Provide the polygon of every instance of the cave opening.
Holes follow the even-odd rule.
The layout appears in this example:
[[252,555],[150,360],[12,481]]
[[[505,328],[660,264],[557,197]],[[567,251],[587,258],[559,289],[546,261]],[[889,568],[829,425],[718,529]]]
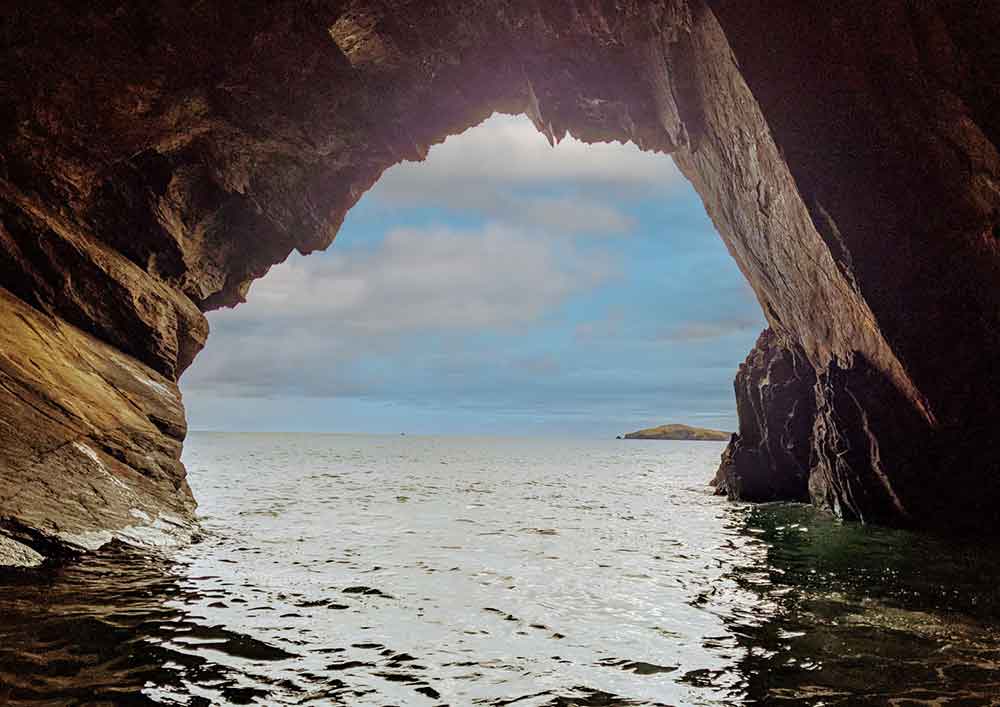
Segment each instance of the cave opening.
[[[568,135],[553,147],[526,116],[496,115],[430,149],[425,161],[394,165],[352,208],[328,251],[291,257],[252,285],[243,305],[208,313],[213,334],[181,382],[189,424],[183,459],[212,548],[194,547],[191,574],[206,578],[223,599],[196,606],[213,623],[252,633],[239,599],[253,586],[253,606],[281,610],[281,635],[323,652],[334,634],[360,637],[314,674],[342,668],[343,690],[363,688],[382,701],[413,703],[405,693],[390,701],[393,679],[455,704],[504,700],[516,671],[505,654],[530,667],[530,701],[544,694],[547,681],[560,696],[621,695],[645,703],[686,703],[694,693],[720,697],[740,688],[737,662],[702,645],[703,637],[728,635],[729,620],[701,610],[685,577],[722,587],[742,571],[733,561],[705,562],[718,546],[739,547],[740,562],[760,562],[760,550],[735,530],[744,522],[736,506],[712,498],[709,485],[725,441],[615,441],[616,435],[669,422],[735,431],[732,375],[765,324],[754,294],[715,230],[699,197],[669,156],[618,143],[588,144]],[[585,655],[598,643],[602,658],[567,684],[564,650]],[[446,655],[465,652],[484,664],[469,681]],[[365,646],[404,656],[382,671],[364,657]],[[724,666],[730,674],[691,688],[704,664]],[[738,587],[726,596],[765,614],[767,604]],[[657,611],[680,619],[684,627],[650,625]]]
[[[38,0],[4,15],[0,47],[0,566],[35,568],[3,577],[0,700],[289,701],[593,704],[844,700],[989,699],[995,695],[998,555],[989,540],[1000,526],[1000,368],[992,361],[1000,343],[1000,142],[1000,5],[954,1],[552,0],[109,3],[88,5]],[[718,269],[671,270],[689,254],[670,198],[659,199],[660,229],[640,201],[652,199],[634,161],[618,184],[606,176],[620,156],[596,160],[598,176],[578,189],[507,173],[494,152],[462,171],[462,183],[433,181],[433,163],[392,166],[442,153],[493,111],[527,115],[538,132],[572,152],[580,141],[632,140],[660,172],[673,163],[693,185],[718,232],[699,241],[746,277],[749,319],[768,324],[734,379],[740,432],[725,449],[719,477],[739,500],[811,500],[805,504],[721,504],[704,484],[723,447],[615,443],[612,434],[675,418],[670,371],[697,378],[662,342],[722,349],[720,331],[746,340],[706,383],[730,401],[729,376],[757,333],[734,319],[703,317]],[[243,439],[238,452],[189,432],[178,381],[187,389],[191,428],[383,430],[367,452],[349,439]],[[529,446],[432,444],[428,432],[537,433]],[[146,551],[170,545],[166,579]],[[677,419],[714,411],[684,402]],[[538,169],[563,169],[549,152]],[[878,524],[945,531],[943,537]]]
[[766,324],[752,291],[716,233],[700,199],[669,156],[642,151],[632,143],[586,143],[570,135],[552,146],[525,115],[495,115],[431,148],[425,160],[392,166],[350,211],[333,246],[327,252],[292,256],[252,285],[245,304],[209,313],[212,334],[207,347],[181,379],[190,431],[329,432],[489,435],[538,435],[605,438],[670,422],[733,432],[737,427],[731,376]]
[[[999,371],[985,353],[997,348],[1000,263],[992,234],[997,206],[996,95],[994,46],[983,40],[998,23],[993,10],[938,2],[911,12],[897,2],[816,7],[790,2],[746,13],[740,3],[672,0],[654,3],[485,3],[483,12],[445,3],[320,3],[229,12],[215,2],[184,9],[150,6],[80,13],[47,3],[19,9],[5,29],[6,90],[0,111],[3,149],[0,247],[6,360],[4,465],[8,533],[47,550],[85,537],[114,538],[138,523],[127,487],[152,523],[164,510],[190,521],[194,507],[180,459],[187,425],[176,383],[207,341],[206,313],[241,301],[253,281],[294,252],[311,253],[329,245],[350,209],[390,166],[426,155],[430,146],[485,119],[492,110],[525,114],[552,141],[571,133],[586,141],[628,139],[646,150],[668,152],[701,197],[723,241],[752,287],[772,331],[751,353],[739,416],[748,433],[732,464],[758,476],[808,475],[810,500],[849,519],[963,529],[995,528],[1000,488],[988,439],[995,433]],[[760,387],[776,364],[787,374],[780,386]],[[545,359],[524,362],[545,372]]]

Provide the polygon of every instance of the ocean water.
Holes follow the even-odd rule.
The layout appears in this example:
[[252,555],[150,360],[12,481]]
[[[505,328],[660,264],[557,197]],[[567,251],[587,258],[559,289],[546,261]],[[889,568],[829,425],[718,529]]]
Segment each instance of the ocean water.
[[513,705],[517,707],[647,705],[975,705],[1000,704],[1000,553],[995,542],[951,539],[844,524],[799,505],[740,506],[712,496],[707,485],[723,447],[716,443],[443,438],[336,435],[192,434],[184,452],[203,523],[201,542],[162,555],[117,546],[61,567],[0,575],[0,704]]

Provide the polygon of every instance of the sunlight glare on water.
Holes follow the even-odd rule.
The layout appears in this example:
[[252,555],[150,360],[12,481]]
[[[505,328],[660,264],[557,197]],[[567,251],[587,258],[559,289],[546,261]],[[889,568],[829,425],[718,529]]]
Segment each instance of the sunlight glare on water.
[[943,696],[979,705],[998,697],[998,553],[912,534],[840,524],[803,506],[738,506],[712,496],[707,484],[724,445],[704,443],[308,435],[194,434],[184,452],[204,525],[203,541],[163,558],[116,548],[58,569],[4,577],[0,655],[0,702],[64,704],[75,700],[133,704],[568,705],[718,705],[778,699],[784,704],[882,704],[894,697],[920,703]]

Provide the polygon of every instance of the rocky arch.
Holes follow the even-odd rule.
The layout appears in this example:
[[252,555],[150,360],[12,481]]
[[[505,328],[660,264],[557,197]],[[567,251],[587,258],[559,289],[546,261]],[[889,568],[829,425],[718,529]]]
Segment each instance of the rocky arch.
[[176,382],[209,335],[202,311],[240,303],[251,281],[295,249],[306,253],[329,246],[346,212],[389,165],[423,157],[429,145],[479,122],[493,111],[526,113],[549,139],[632,140],[645,149],[671,153],[696,187],[728,248],[755,290],[771,325],[736,376],[741,430],[725,454],[718,482],[729,495],[751,499],[808,498],[851,519],[989,529],[997,520],[1000,478],[990,442],[998,427],[1000,368],[991,362],[1000,337],[1000,111],[1000,51],[991,40],[1000,28],[1000,9],[963,0],[807,2],[800,0],[321,0],[248,4],[224,0],[108,4],[88,9],[49,0],[7,12],[0,35],[0,497],[0,556],[94,547],[115,536],[160,543],[187,531],[194,505],[179,458],[186,425]]

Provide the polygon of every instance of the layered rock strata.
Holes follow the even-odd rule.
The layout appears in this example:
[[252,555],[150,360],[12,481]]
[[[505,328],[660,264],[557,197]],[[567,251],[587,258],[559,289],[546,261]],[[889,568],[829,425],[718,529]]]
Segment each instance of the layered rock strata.
[[[740,375],[741,434],[730,455],[734,493],[751,497],[807,497],[846,516],[891,523],[992,528],[998,520],[1000,477],[991,444],[1000,421],[1000,368],[991,362],[1000,338],[1000,48],[1000,8],[990,3],[894,0],[827,2],[794,0],[474,0],[341,0],[247,4],[224,0],[77,5],[41,0],[5,12],[0,29],[0,424],[0,528],[5,540],[50,555],[121,538],[183,536],[194,507],[179,459],[185,424],[175,383],[207,340],[205,311],[242,302],[252,281],[294,250],[306,253],[329,246],[346,212],[390,165],[424,157],[429,146],[499,111],[526,113],[553,142],[570,132],[584,140],[631,140],[644,149],[670,153],[698,190],[722,237],[753,288],[772,329]],[[766,395],[759,384],[766,370],[786,381]]]

